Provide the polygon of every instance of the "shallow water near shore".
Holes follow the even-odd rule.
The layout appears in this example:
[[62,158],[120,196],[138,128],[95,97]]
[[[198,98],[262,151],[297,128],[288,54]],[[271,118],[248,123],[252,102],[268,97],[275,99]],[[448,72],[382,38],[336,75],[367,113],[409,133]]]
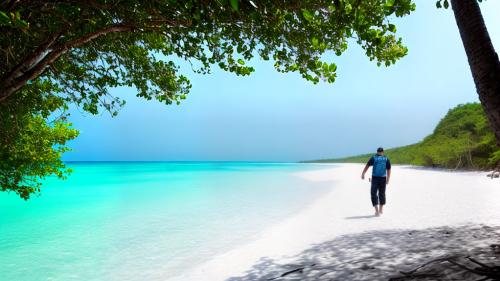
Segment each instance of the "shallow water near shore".
[[43,280],[164,280],[184,272],[213,257],[254,238],[266,228],[299,211],[331,188],[331,184],[307,181],[297,176],[298,172],[327,168],[333,166],[310,164],[203,162],[184,163],[168,162],[79,162],[69,164],[75,171],[67,180],[48,179],[42,190],[42,195],[25,202],[13,194],[0,193],[0,280],[34,281]]

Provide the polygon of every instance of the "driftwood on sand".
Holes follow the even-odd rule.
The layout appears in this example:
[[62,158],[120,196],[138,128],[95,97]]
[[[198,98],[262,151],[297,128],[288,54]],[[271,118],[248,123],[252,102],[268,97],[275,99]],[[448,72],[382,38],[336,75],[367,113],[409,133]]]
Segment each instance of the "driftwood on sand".
[[500,280],[500,265],[488,265],[475,259],[475,258],[468,256],[463,257],[457,256],[446,256],[448,257],[439,258],[431,260],[409,271],[399,271],[403,275],[389,278],[389,281],[414,280],[420,280],[424,278],[432,278],[436,280],[442,280],[441,278],[446,277],[445,274],[449,276],[449,273],[443,273],[442,269],[448,265],[452,267],[451,270],[459,274],[462,272],[467,272],[478,276],[478,280]]
[[489,177],[493,179],[494,178],[499,178],[500,176],[500,170],[498,169],[497,169],[493,171],[487,175]]

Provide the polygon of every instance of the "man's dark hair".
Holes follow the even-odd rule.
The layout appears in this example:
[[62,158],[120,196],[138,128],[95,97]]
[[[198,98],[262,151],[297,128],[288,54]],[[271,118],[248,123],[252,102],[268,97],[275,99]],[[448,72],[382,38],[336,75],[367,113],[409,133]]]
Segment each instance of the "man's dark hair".
[[384,149],[381,147],[380,146],[377,150],[377,152],[384,152]]

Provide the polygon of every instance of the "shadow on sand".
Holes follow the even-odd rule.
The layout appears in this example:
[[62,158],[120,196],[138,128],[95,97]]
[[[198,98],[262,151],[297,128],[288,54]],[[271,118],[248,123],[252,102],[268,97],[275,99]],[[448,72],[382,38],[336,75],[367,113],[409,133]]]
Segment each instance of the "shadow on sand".
[[378,216],[372,215],[365,215],[363,216],[355,216],[345,217],[346,220],[361,219],[366,219],[375,218]]
[[[420,265],[431,260],[442,257],[465,257],[470,254],[487,264],[499,264],[500,260],[496,252],[489,246],[500,241],[500,227],[491,227],[480,225],[467,225],[459,227],[441,227],[418,230],[394,230],[374,231],[345,235],[323,243],[315,245],[294,257],[293,262],[286,264],[281,264],[274,260],[266,257],[261,258],[255,265],[241,276],[229,278],[225,281],[285,280],[317,280],[321,281],[332,280],[386,280],[395,276],[401,276],[400,271],[414,269]],[[441,276],[437,278],[395,279],[393,280],[480,280],[480,276],[460,269],[452,264],[439,263],[429,270]],[[358,218],[368,218],[371,216],[359,216]]]

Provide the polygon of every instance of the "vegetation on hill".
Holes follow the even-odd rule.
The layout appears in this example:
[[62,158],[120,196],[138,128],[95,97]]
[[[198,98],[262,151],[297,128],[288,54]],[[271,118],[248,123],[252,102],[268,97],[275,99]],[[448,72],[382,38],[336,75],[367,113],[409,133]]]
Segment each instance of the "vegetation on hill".
[[[496,143],[495,136],[490,128],[484,112],[480,104],[476,103],[470,103],[459,105],[449,111],[443,119],[437,125],[433,133],[425,138],[420,142],[411,145],[389,149],[386,150],[386,155],[390,158],[392,163],[399,164],[409,164],[421,166],[426,166],[450,168],[455,169],[487,169],[495,167],[500,162],[500,148]],[[326,159],[311,162],[365,162],[372,154],[365,154],[356,156],[338,159]]]

